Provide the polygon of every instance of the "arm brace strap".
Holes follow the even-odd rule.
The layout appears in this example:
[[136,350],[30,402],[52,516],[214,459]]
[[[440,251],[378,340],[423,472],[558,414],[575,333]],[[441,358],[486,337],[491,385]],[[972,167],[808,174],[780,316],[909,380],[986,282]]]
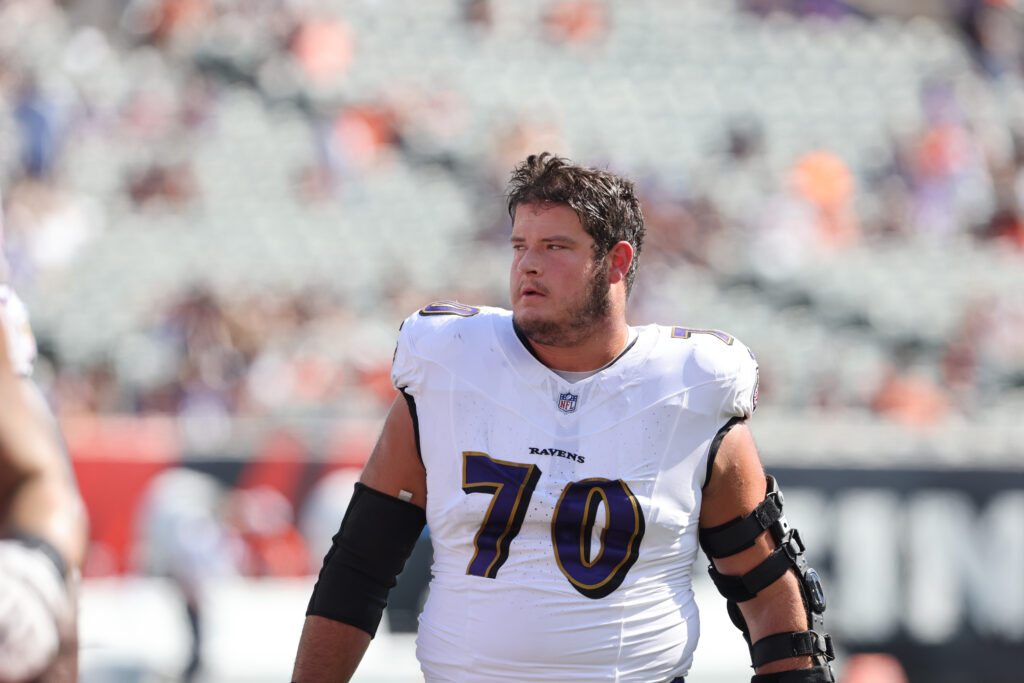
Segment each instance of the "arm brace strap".
[[742,576],[731,576],[720,573],[713,565],[709,566],[709,573],[720,593],[728,599],[737,602],[744,602],[754,598],[762,590],[777,580],[791,567],[796,567],[802,574],[806,567],[806,562],[802,556],[805,548],[796,529],[790,529],[777,548],[757,566]]
[[357,483],[355,491],[332,545],[326,556],[306,612],[306,616],[315,615],[352,625],[374,636],[387,603],[387,597],[425,525],[425,513],[422,508]]
[[702,548],[709,557],[727,557],[753,546],[758,536],[781,518],[784,499],[776,481],[771,475],[766,475],[767,485],[766,497],[750,514],[718,526],[700,530],[699,539]]
[[824,657],[830,662],[835,656],[834,648],[830,634],[821,634],[809,629],[809,631],[786,632],[764,637],[753,644],[750,648],[752,662],[755,669],[769,662],[790,657],[807,656]]

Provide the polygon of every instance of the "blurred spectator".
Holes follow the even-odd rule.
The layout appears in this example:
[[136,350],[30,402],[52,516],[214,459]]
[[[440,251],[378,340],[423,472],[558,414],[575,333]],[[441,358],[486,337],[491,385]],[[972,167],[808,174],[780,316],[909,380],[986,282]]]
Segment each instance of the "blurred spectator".
[[662,183],[650,182],[641,187],[641,200],[643,206],[646,230],[644,258],[674,264],[681,260],[701,265],[708,265],[712,238],[725,230],[725,221],[716,204],[706,195],[691,197]]
[[1011,0],[953,0],[957,24],[965,37],[980,68],[988,75],[997,78],[1024,69],[1024,18],[1019,7]]
[[[503,123],[495,127],[492,139],[492,151],[487,161],[489,177],[505,181],[504,175],[517,161],[538,150],[565,149],[567,145],[561,125],[552,112],[528,112],[524,110],[514,113],[516,117],[512,121]],[[502,230],[508,227],[503,224]],[[506,239],[503,233],[502,240]]]
[[244,544],[224,519],[226,493],[222,485],[209,475],[182,468],[173,468],[163,472],[151,481],[137,513],[136,528],[136,552],[139,570],[146,575],[169,577],[181,592],[192,634],[191,653],[182,677],[186,681],[195,680],[202,668],[203,618],[207,587],[213,579],[240,575],[243,566]]
[[842,670],[841,683],[908,683],[908,678],[900,662],[891,655],[880,653],[863,653],[849,656]]
[[47,180],[30,177],[24,177],[11,187],[7,198],[6,243],[9,250],[12,282],[22,285],[30,290],[38,272],[59,273],[73,262],[82,248],[102,232],[105,218],[102,208],[97,202]]
[[979,143],[967,122],[962,107],[951,84],[940,82],[926,84],[922,93],[922,104],[926,119],[925,126],[910,143],[908,162],[904,168],[909,173],[908,184],[913,196],[913,223],[918,233],[943,241],[958,233],[965,232],[965,221],[970,215],[969,211],[991,198],[976,193],[991,189],[991,181]]
[[1016,292],[996,292],[991,294],[973,298],[966,304],[959,323],[940,359],[943,378],[967,413],[998,403],[1001,392],[1012,389],[1023,375],[1018,369],[1024,366],[1024,306]]
[[859,228],[853,207],[855,181],[848,167],[838,155],[825,150],[816,150],[805,154],[796,161],[791,171],[791,184],[799,195],[814,209],[816,220],[816,242],[823,251],[834,251],[851,246],[859,240]]
[[990,220],[983,233],[986,238],[998,240],[1020,252],[1024,252],[1024,212],[1019,211],[1016,207],[1004,207],[997,211]]
[[942,356],[942,379],[963,406],[970,406],[977,388],[982,342],[992,332],[991,302],[980,301],[968,305],[957,330],[952,337]]
[[290,501],[273,487],[262,485],[257,487],[236,489],[229,495],[227,519],[244,543],[246,551],[242,561],[242,570],[245,575],[257,577],[299,577],[309,575],[312,566],[308,560],[309,553],[304,539],[294,525],[294,512]]
[[331,126],[329,147],[334,167],[340,170],[343,177],[358,177],[386,157],[389,150],[398,140],[395,115],[388,107],[371,104],[349,107],[338,113]]
[[309,548],[308,563],[311,568],[322,564],[323,558],[331,546],[330,539],[334,536],[347,509],[362,467],[354,465],[334,470],[326,474],[316,482],[304,500],[299,526],[304,538],[309,539]]
[[21,131],[21,163],[25,174],[36,177],[45,176],[50,173],[59,153],[59,148],[63,131],[55,103],[49,100],[39,88],[34,78],[27,76],[22,82],[14,115]]
[[900,370],[895,367],[889,367],[885,373],[876,393],[871,400],[871,408],[882,416],[907,426],[917,428],[931,427],[939,424],[949,411],[949,400],[941,388],[936,383],[917,371]]
[[466,25],[474,30],[480,35],[485,35],[491,31],[493,23],[493,14],[489,0],[463,0],[462,9],[462,17]]
[[[860,240],[860,226],[854,208],[856,185],[854,177],[845,162],[834,152],[819,149],[807,152],[796,158],[786,173],[782,187],[772,196],[766,196],[748,208],[753,214],[753,235],[749,244],[749,256],[756,272],[772,281],[789,277],[807,264],[824,255],[850,248]],[[746,157],[734,157],[736,164],[750,164]]]
[[290,51],[301,68],[315,86],[335,82],[346,72],[352,60],[353,46],[349,31],[343,22],[327,15],[319,16],[314,15],[301,20],[290,40]]
[[600,42],[606,35],[609,29],[608,22],[608,9],[602,0],[558,0],[544,11],[542,22],[546,35],[552,42],[568,45],[585,45]]
[[127,181],[129,196],[137,208],[142,208],[154,202],[166,203],[166,209],[178,210],[194,201],[198,197],[199,188],[188,162],[175,162],[171,163],[155,162],[138,171],[131,173]]
[[1024,133],[1015,130],[1010,137],[1012,148],[1005,161],[993,163],[993,172],[995,187],[996,209],[987,223],[981,226],[980,236],[984,239],[996,240],[1012,249],[1024,252]]
[[992,324],[990,328],[991,334],[983,338],[981,344],[986,361],[1003,379],[1008,379],[1014,367],[1019,371],[1024,367],[1024,300],[1018,291],[999,290],[990,313]]
[[128,0],[121,3],[124,7],[121,16],[120,25],[129,35],[141,42],[169,51],[180,49],[187,50],[194,47],[191,43],[201,29],[213,16],[212,3],[208,0]]
[[756,272],[770,281],[785,279],[803,267],[820,253],[818,216],[813,206],[791,186],[768,198],[754,218],[754,233],[749,244],[749,257]]

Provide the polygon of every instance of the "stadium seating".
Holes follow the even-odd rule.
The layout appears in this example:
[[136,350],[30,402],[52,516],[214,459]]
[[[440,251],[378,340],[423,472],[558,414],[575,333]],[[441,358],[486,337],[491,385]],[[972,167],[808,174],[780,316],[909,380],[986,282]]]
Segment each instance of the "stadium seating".
[[[706,261],[654,256],[638,287],[636,324],[656,320],[730,329],[757,352],[764,371],[765,439],[772,450],[793,455],[822,439],[841,447],[844,429],[880,436],[856,440],[864,454],[880,443],[914,452],[951,443],[891,422],[874,404],[887,368],[911,369],[944,388],[943,361],[971,306],[988,299],[1005,308],[1024,287],[1021,254],[972,234],[997,208],[992,171],[979,163],[950,180],[953,234],[919,234],[910,219],[896,235],[877,228],[883,210],[877,173],[930,124],[924,96],[931,83],[948,83],[979,148],[1020,132],[1024,77],[1018,71],[993,80],[977,73],[968,49],[951,27],[930,19],[757,17],[736,1],[596,3],[591,34],[555,36],[545,19],[558,2],[489,3],[490,24],[473,25],[465,19],[463,2],[406,2],[399,11],[368,2],[327,3],[324,13],[341,21],[352,40],[352,62],[329,83],[306,76],[260,11],[241,34],[230,5],[204,25],[185,27],[157,47],[81,29],[70,16],[48,15],[50,29],[40,48],[17,51],[17,64],[59,93],[77,88],[74,99],[53,98],[70,120],[52,183],[102,206],[102,229],[59,270],[18,269],[42,345],[68,374],[110,362],[127,392],[145,392],[147,374],[129,370],[145,347],[153,358],[187,360],[157,334],[175,300],[199,286],[228,301],[272,290],[294,298],[316,289],[338,296],[347,310],[374,331],[369,361],[386,364],[391,353],[388,331],[417,303],[435,297],[468,295],[499,306],[506,301],[501,188],[511,160],[542,143],[581,162],[610,166],[637,176],[643,189],[659,186],[680,206],[707,199],[721,217],[721,227],[708,238]],[[844,163],[856,185],[851,206],[863,235],[857,243],[824,253],[812,252],[786,266],[762,246],[766,206],[786,195],[788,174],[802,154],[826,149]],[[1024,352],[981,346],[969,396],[947,395],[950,408],[930,427],[959,435],[967,418],[1008,416],[1023,400]],[[182,164],[193,193],[183,199],[133,200],[125,185],[144,168]],[[751,120],[762,140],[751,162],[728,152],[729,126]],[[69,46],[103,44],[108,58],[71,69]],[[388,111],[384,125],[342,115],[368,105]],[[1007,425],[980,442],[996,453],[1006,453]],[[832,434],[808,437],[789,428],[805,420]],[[15,103],[4,101],[0,118],[9,119]],[[303,189],[308,176],[320,179],[311,194]],[[352,362],[352,353],[337,351],[338,362]],[[66,60],[45,59],[46,46]]]

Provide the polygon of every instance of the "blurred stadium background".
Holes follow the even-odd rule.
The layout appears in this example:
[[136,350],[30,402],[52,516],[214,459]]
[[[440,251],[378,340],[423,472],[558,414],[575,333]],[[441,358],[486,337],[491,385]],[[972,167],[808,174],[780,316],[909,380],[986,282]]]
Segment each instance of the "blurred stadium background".
[[[831,598],[828,623],[843,648],[840,680],[885,682],[858,653],[892,654],[913,682],[1017,682],[1024,655],[1024,137],[1024,4],[1019,0],[508,0],[0,0],[0,185],[3,189],[8,279],[29,305],[41,352],[35,374],[61,420],[92,520],[93,539],[83,592],[83,681],[270,681],[288,677],[311,581],[392,393],[387,374],[399,320],[434,298],[504,306],[508,254],[502,192],[510,167],[528,153],[547,150],[633,176],[642,192],[649,230],[631,320],[730,330],[756,351],[762,368],[761,407],[753,423],[767,466],[777,473]],[[358,680],[419,681],[410,643],[430,551],[424,540]],[[691,681],[747,680],[746,652],[703,581],[705,632]]]

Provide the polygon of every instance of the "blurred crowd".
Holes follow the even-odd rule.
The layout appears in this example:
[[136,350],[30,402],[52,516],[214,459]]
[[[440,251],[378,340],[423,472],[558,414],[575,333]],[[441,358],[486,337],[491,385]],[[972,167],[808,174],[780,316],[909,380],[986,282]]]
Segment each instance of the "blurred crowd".
[[[268,110],[283,106],[299,113],[308,133],[308,149],[287,168],[297,208],[347,204],[357,188],[387,177],[396,162],[431,168],[464,186],[474,223],[463,239],[483,252],[502,243],[508,225],[499,196],[510,165],[528,153],[565,144],[565,123],[513,113],[488,127],[489,142],[470,154],[457,141],[480,115],[468,93],[412,75],[356,97],[344,86],[359,79],[361,42],[374,39],[345,20],[349,8],[369,3],[290,0],[7,0],[0,2],[0,185],[3,189],[5,276],[29,300],[47,288],[76,286],[66,273],[117,217],[201,213],[208,190],[189,152],[233,125],[221,118],[226,94],[241,88],[256,95]],[[690,267],[723,288],[743,278],[767,295],[810,265],[849,251],[923,242],[954,250],[966,243],[1024,260],[1024,118],[978,112],[971,93],[1020,90],[1024,74],[1024,15],[1018,3],[996,0],[949,0],[916,8],[959,37],[972,62],[969,77],[923,76],[917,94],[923,115],[913,129],[894,129],[878,140],[870,161],[847,159],[825,146],[805,150],[780,169],[771,159],[772,135],[753,108],[744,117],[721,121],[700,177],[681,179],[656,170],[638,174],[650,234],[643,256],[650,269]],[[41,379],[60,412],[235,416],[338,412],[377,415],[391,398],[389,342],[352,343],[367,323],[367,309],[314,282],[290,292],[219,291],[200,283],[180,282],[139,323],[119,355],[71,362],[50,330],[38,327]],[[995,354],[1002,391],[1024,387],[1024,315],[1017,291],[1004,291],[962,307],[957,331],[938,348],[926,349],[924,374],[892,345],[890,368],[849,406],[832,406],[826,385],[812,389],[821,409],[853,407],[915,425],[936,424],[952,413],[970,412],[985,384],[983,365]],[[553,49],[580,59],[615,38],[617,12],[608,0],[554,0],[537,4],[532,27]],[[824,0],[743,0],[733,8],[749,21],[879,22],[889,3]],[[467,43],[503,39],[499,4],[485,0],[452,0],[441,19]],[[392,330],[422,300],[398,278],[374,309],[374,322]],[[112,175],[82,170],[84,149],[102,155],[105,147],[136,150]],[[722,200],[738,186],[755,188],[752,201]],[[902,4],[897,21],[919,21],[910,9]],[[624,159],[593,159],[620,168]],[[110,283],[112,293],[133,283]],[[762,400],[773,400],[768,382]]]

